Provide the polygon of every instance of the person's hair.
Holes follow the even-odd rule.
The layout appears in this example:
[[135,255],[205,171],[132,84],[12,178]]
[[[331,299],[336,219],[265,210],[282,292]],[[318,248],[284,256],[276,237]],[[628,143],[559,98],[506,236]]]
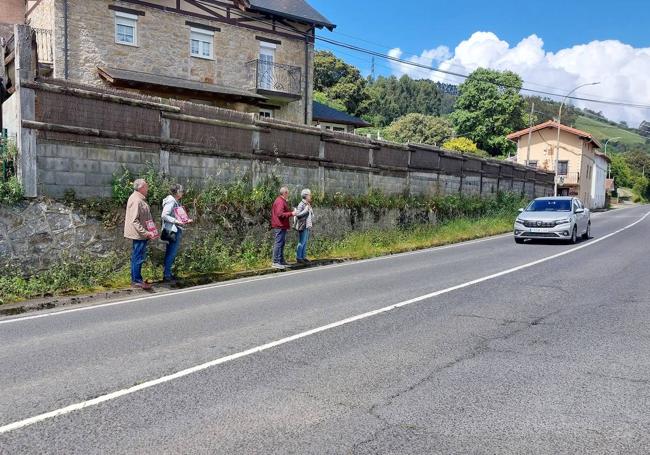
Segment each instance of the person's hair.
[[311,193],[310,189],[303,189],[301,192],[301,198],[304,199],[309,195],[311,195]]
[[133,187],[136,192],[148,183],[143,179],[136,179],[133,183]]
[[184,192],[184,189],[182,185],[177,183],[171,185],[170,190],[171,195],[175,196],[179,194]]
[[281,193],[281,195],[289,192],[288,188],[284,186],[280,188],[279,193],[280,195]]

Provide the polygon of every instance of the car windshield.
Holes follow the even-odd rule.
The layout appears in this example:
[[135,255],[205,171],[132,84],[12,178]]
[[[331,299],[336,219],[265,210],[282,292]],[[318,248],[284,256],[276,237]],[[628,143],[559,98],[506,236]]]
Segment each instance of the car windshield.
[[571,200],[560,200],[550,199],[548,200],[535,200],[531,202],[525,211],[536,212],[571,212]]

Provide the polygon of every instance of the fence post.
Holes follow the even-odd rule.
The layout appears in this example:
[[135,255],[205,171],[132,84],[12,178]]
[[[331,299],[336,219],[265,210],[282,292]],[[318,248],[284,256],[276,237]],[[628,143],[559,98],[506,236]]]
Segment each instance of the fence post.
[[[167,145],[161,144],[160,150],[159,161],[159,169],[161,174],[168,175],[170,174],[170,165],[169,161],[170,157],[170,151],[165,149]],[[161,129],[160,133],[161,139],[171,139],[171,119],[163,118],[161,112],[160,119],[160,123]]]
[[261,183],[261,178],[259,166],[259,160],[255,159],[255,152],[260,150],[260,131],[252,131],[252,137],[251,144],[253,156],[251,159],[251,182],[254,188]]
[[368,148],[368,165],[370,169],[368,175],[368,193],[372,190],[374,177],[373,167],[374,165],[374,149],[370,148],[369,150]]
[[[321,194],[325,194],[325,169],[322,161],[319,161],[318,173],[319,187]],[[320,160],[325,160],[325,149],[326,145],[324,141],[322,141],[322,136],[319,145],[319,154],[318,156]]]
[[407,162],[406,186],[406,190],[408,195],[411,195],[411,169],[410,171],[412,155],[412,150],[409,149],[407,152],[408,153]]
[[22,81],[34,81],[34,71],[32,53],[32,32],[30,26],[20,25],[14,25],[15,53],[15,81],[17,101],[17,144],[19,152],[18,167],[18,175],[23,187],[25,197],[32,198],[37,196],[38,179],[36,134],[34,130],[21,126],[24,120],[35,121],[35,93],[33,89],[22,87]]

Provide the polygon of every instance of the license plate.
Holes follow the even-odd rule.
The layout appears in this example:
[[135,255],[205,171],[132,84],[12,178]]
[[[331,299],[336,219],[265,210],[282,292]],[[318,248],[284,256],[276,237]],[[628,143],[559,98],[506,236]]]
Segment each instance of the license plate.
[[531,227],[530,232],[537,233],[547,232],[546,231],[546,229],[542,228],[532,228]]

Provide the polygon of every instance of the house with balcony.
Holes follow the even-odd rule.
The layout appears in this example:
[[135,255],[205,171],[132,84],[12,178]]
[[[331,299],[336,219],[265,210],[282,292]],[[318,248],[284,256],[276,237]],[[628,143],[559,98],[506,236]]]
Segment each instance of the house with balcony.
[[[556,181],[558,188],[558,195],[575,196],[580,198],[585,205],[590,208],[605,208],[605,182],[610,161],[609,157],[600,152],[601,144],[589,133],[564,125],[560,125],[554,121],[546,122],[511,134],[506,137],[517,145],[516,162],[545,171],[555,172],[557,159]],[[560,131],[559,151],[557,145],[558,127]]]
[[[138,92],[161,97],[175,98],[257,114],[297,123],[312,124],[313,62],[315,31],[323,28],[331,30],[336,26],[303,0],[31,0],[25,2],[25,24],[32,27],[38,55],[40,77],[51,77],[91,85]],[[4,56],[10,60],[10,42]],[[11,91],[12,80],[5,85]]]

